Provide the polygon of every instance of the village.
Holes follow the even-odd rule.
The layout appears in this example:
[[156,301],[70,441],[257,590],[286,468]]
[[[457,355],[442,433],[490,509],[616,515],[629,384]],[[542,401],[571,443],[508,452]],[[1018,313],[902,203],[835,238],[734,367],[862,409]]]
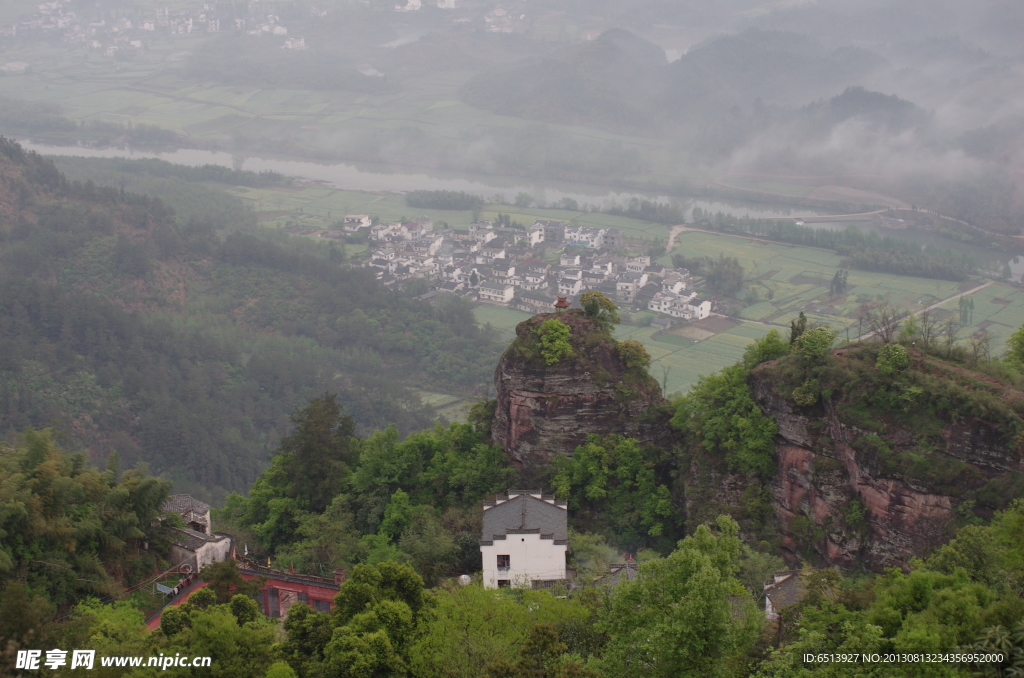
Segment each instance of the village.
[[[197,4],[195,8],[175,9],[157,8],[155,16],[133,20],[125,15],[115,19],[88,20],[74,11],[70,2],[53,0],[39,5],[36,13],[16,23],[0,27],[0,36],[15,37],[29,35],[60,35],[64,42],[102,52],[106,56],[117,56],[146,49],[146,43],[158,36],[187,36],[197,33],[243,32],[252,36],[271,36],[281,38],[281,49],[301,50],[306,48],[305,38],[299,36],[289,36],[288,27],[282,24],[280,17],[272,14],[257,14],[240,18],[234,15],[232,4],[209,2]],[[313,9],[314,16],[324,16],[326,11]]]
[[[305,50],[307,46],[305,37],[289,34],[289,28],[278,15],[260,12],[259,0],[248,0],[244,3],[212,2],[197,2],[193,8],[157,8],[155,15],[132,18],[123,15],[115,19],[89,19],[74,10],[74,4],[66,0],[49,0],[38,5],[33,14],[13,23],[0,26],[0,37],[48,36],[57,35],[67,44],[82,46],[111,57],[144,51],[148,43],[159,37],[182,37],[202,33],[238,32],[251,36],[267,36],[278,39],[283,50]],[[488,32],[509,33],[527,31],[529,23],[524,15],[497,6],[479,17]],[[409,0],[394,7],[397,12],[417,11],[423,8],[422,0]],[[313,5],[309,13],[314,20],[326,17],[330,11]],[[456,10],[456,0],[437,0],[436,7],[442,10]],[[2,72],[22,72],[20,61]],[[471,20],[463,17],[458,21],[465,22]]]
[[371,254],[364,266],[374,270],[379,281],[388,286],[417,277],[430,281],[432,290],[421,296],[427,299],[446,294],[468,297],[481,303],[506,307],[530,313],[550,312],[558,297],[572,298],[588,291],[599,291],[625,309],[658,313],[651,325],[667,330],[673,319],[688,321],[702,320],[712,314],[713,303],[697,293],[702,280],[685,269],[674,269],[655,263],[649,255],[628,256],[622,231],[614,228],[600,229],[556,221],[536,221],[526,229],[507,227],[487,221],[474,222],[466,232],[447,228],[435,229],[431,219],[375,224],[369,215],[346,215],[340,230],[323,232],[327,238],[365,233],[371,244]]

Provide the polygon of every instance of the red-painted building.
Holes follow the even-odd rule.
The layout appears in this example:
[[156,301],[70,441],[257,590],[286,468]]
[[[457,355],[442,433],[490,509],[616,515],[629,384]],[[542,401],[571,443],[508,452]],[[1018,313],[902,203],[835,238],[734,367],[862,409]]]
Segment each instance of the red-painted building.
[[346,577],[344,570],[335,570],[333,579],[311,575],[304,575],[281,571],[255,565],[251,563],[244,563],[239,566],[239,572],[243,578],[250,580],[260,577],[266,577],[267,581],[262,590],[262,611],[270,618],[285,618],[291,606],[297,602],[303,602],[315,610],[329,613],[332,609],[333,599]]
[[[284,618],[293,604],[301,602],[316,610],[329,613],[333,605],[333,599],[347,575],[344,570],[335,570],[333,579],[311,575],[302,575],[259,566],[251,561],[243,561],[239,563],[239,573],[246,581],[262,577],[266,578],[265,584],[257,600],[264,614],[273,618]],[[200,580],[186,588],[163,608],[182,605],[194,592],[208,585]],[[147,627],[152,630],[159,628],[162,610],[147,620]]]

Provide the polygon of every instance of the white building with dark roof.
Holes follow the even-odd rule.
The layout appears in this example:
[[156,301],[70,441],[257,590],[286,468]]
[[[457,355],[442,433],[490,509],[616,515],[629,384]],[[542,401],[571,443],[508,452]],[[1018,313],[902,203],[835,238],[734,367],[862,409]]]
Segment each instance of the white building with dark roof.
[[479,301],[500,304],[508,304],[514,299],[515,287],[509,284],[497,283],[483,283],[478,287],[479,295]]
[[178,566],[188,564],[192,572],[199,572],[204,565],[225,560],[231,553],[233,539],[227,534],[213,534],[210,506],[186,494],[177,494],[169,497],[162,507],[164,513],[175,514],[181,517],[186,527],[169,527],[172,542],[169,555],[171,561]]
[[494,501],[483,501],[483,530],[480,546],[483,563],[483,583],[486,588],[510,587],[530,588],[540,583],[566,579],[567,527],[567,501],[557,501],[553,495],[545,495],[539,490],[509,490],[506,496],[497,496]]
[[189,528],[171,528],[173,542],[171,546],[169,556],[171,561],[177,565],[189,564],[192,572],[198,572],[207,564],[226,560],[232,552],[232,538],[224,534],[211,535]]

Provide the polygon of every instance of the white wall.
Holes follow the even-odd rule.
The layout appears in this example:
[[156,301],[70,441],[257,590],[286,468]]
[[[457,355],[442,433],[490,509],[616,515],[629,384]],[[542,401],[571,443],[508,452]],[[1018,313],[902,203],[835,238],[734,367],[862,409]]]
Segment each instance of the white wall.
[[[552,539],[541,539],[539,534],[508,534],[505,540],[494,539],[493,545],[480,547],[483,561],[483,583],[486,588],[497,588],[499,580],[511,580],[512,586],[528,588],[532,580],[564,579],[566,575],[566,545],[555,545]],[[498,571],[497,566],[497,558],[498,554],[510,556],[511,569]]]

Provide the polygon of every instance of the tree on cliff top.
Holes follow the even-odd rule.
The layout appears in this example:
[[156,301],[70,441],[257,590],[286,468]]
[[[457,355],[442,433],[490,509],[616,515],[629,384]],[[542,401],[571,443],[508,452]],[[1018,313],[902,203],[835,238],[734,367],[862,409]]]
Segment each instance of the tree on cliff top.
[[616,304],[605,295],[598,291],[589,291],[580,295],[579,302],[584,311],[586,317],[593,318],[599,321],[606,329],[610,330],[612,325],[620,323],[620,318],[617,312],[618,308]]

